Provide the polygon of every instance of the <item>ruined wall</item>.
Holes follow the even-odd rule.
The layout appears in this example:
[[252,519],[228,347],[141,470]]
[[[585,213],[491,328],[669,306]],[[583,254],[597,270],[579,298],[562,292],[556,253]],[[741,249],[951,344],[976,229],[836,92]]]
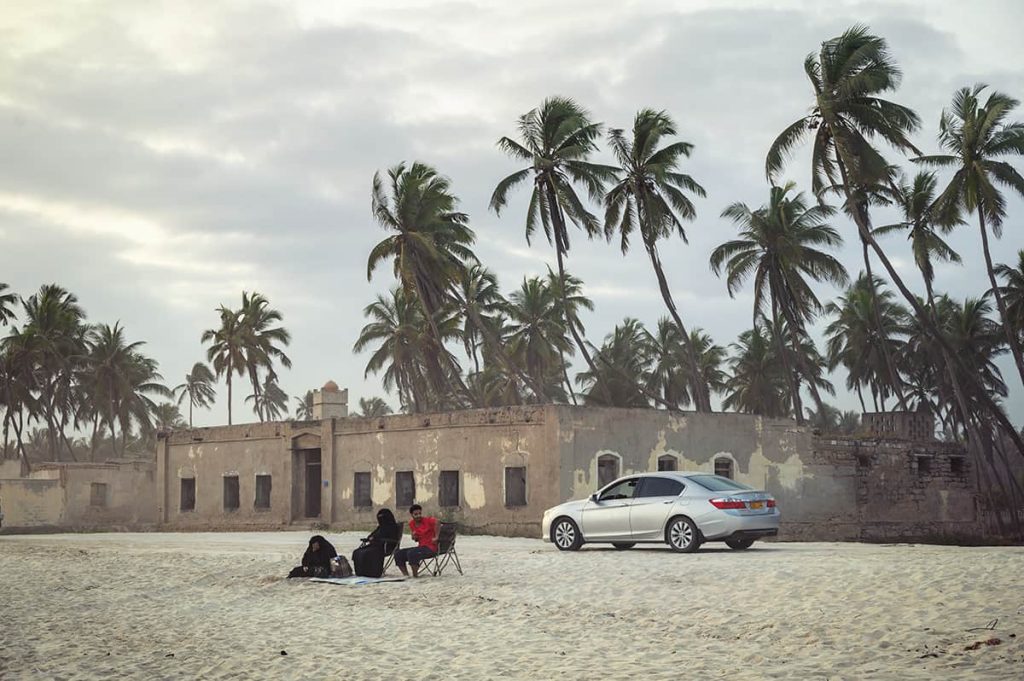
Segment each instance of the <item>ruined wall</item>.
[[0,480],[7,479],[15,479],[21,477],[21,461],[18,459],[0,459]]
[[[65,510],[62,526],[77,529],[120,529],[154,525],[157,521],[156,506],[153,502],[156,490],[154,463],[141,461],[132,463],[87,463],[59,465],[64,493]],[[106,486],[96,489],[94,494],[94,485]],[[102,489],[103,495],[97,494]]]
[[[293,424],[286,422],[200,428],[173,432],[158,443],[157,460],[157,518],[167,527],[185,529],[237,527],[278,527],[288,524],[292,518],[292,470],[291,439],[293,435]],[[270,509],[255,508],[256,475],[271,475]],[[239,507],[234,510],[224,510],[224,480],[225,476],[237,476],[239,480]],[[181,479],[193,479],[195,486],[195,504],[193,510],[181,510]],[[316,422],[310,425],[303,424],[299,429],[319,432],[321,425]]]
[[[472,531],[502,534],[536,534],[543,509],[561,502],[558,484],[557,431],[556,408],[548,406],[473,410],[435,414],[392,416],[375,419],[352,418],[334,421],[335,445],[334,523],[344,528],[367,528],[375,525],[375,511],[383,506],[395,509],[399,520],[407,519],[406,508],[396,508],[395,471],[413,471],[417,501],[429,513],[457,522]],[[505,505],[505,467],[525,467],[527,506]],[[441,471],[458,471],[459,491],[458,507],[439,507],[439,476]],[[370,473],[372,508],[356,508],[353,488],[356,473]]]
[[63,501],[64,496],[60,481],[56,479],[0,479],[0,504],[4,517],[0,532],[13,532],[55,528],[62,524],[64,506]]

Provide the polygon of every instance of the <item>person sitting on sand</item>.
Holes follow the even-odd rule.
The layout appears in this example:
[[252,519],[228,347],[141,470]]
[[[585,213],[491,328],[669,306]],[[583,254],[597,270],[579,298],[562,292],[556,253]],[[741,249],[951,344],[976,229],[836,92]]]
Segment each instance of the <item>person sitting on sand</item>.
[[287,578],[326,577],[330,577],[332,572],[331,561],[337,554],[334,546],[319,534],[311,538],[308,546],[302,558],[302,565],[293,569],[289,574]]
[[384,559],[394,551],[399,543],[402,531],[401,527],[390,510],[385,508],[378,511],[377,517],[378,526],[363,541],[362,545],[355,550],[352,555],[352,562],[356,575],[366,577],[380,578],[383,573]]
[[413,504],[409,510],[411,517],[409,524],[412,538],[418,545],[412,548],[396,550],[394,554],[395,563],[404,576],[409,576],[406,566],[407,562],[411,566],[413,577],[418,577],[419,564],[422,560],[436,555],[438,548],[439,524],[436,518],[422,515],[422,507],[418,504]]

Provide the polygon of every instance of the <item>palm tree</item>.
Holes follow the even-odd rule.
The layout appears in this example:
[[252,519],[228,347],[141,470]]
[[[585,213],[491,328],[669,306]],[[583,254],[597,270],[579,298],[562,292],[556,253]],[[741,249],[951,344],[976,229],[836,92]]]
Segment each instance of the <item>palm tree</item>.
[[207,356],[217,377],[225,376],[227,384],[228,425],[232,425],[232,378],[234,374],[244,375],[247,367],[246,351],[248,340],[247,330],[243,320],[241,311],[234,311],[222,304],[218,309],[220,316],[220,327],[203,331],[201,342],[211,344],[207,351]]
[[373,397],[371,398],[360,398],[359,402],[360,412],[360,416],[367,418],[372,418],[385,416],[393,413],[391,408],[381,397]]
[[878,399],[884,408],[886,398],[896,393],[890,379],[887,357],[903,357],[910,315],[907,310],[894,301],[895,296],[892,291],[885,289],[883,281],[876,276],[872,281],[862,272],[855,282],[834,301],[826,304],[825,313],[833,319],[826,328],[826,353],[829,369],[834,370],[841,364],[847,372],[846,387],[856,392],[863,411],[867,411],[862,391],[864,387],[869,388],[875,404],[875,411],[879,411]]
[[264,407],[273,404],[273,401],[260,399],[261,389],[259,374],[260,369],[266,370],[268,378],[272,384],[276,379],[273,363],[277,359],[286,368],[291,368],[291,361],[281,347],[290,344],[290,333],[283,327],[274,325],[282,321],[283,317],[280,312],[269,307],[269,302],[265,296],[255,292],[250,295],[243,291],[242,295],[241,320],[245,334],[245,364],[253,389],[255,412],[261,422],[267,420]]
[[12,307],[18,302],[18,295],[12,292],[6,292],[9,288],[8,284],[0,282],[0,326],[4,326],[11,322],[16,317]]
[[213,386],[216,379],[205,363],[197,362],[185,376],[185,381],[174,388],[172,392],[178,395],[177,403],[178,407],[188,396],[189,408],[188,424],[189,428],[193,428],[193,411],[194,407],[209,408],[215,401],[215,390]]
[[415,296],[421,307],[430,332],[428,338],[432,345],[424,355],[432,390],[431,399],[442,405],[451,393],[451,381],[460,381],[452,363],[442,366],[441,360],[452,355],[445,353],[437,319],[449,301],[450,291],[456,284],[460,270],[477,259],[470,248],[475,239],[465,214],[457,211],[458,199],[451,193],[450,182],[427,164],[416,162],[410,167],[400,164],[388,170],[388,191],[379,173],[374,175],[372,208],[377,223],[394,234],[379,243],[372,249],[368,259],[367,274],[369,281],[378,264],[388,259],[393,260],[394,274],[404,289]]
[[658,148],[662,141],[677,134],[675,124],[666,112],[643,109],[635,115],[631,141],[622,129],[609,130],[608,140],[620,168],[621,179],[605,195],[605,234],[610,239],[615,233],[619,234],[622,252],[628,252],[630,234],[639,232],[657,278],[662,297],[669,312],[679,329],[690,380],[699,381],[691,387],[697,411],[711,412],[709,387],[701,383],[696,354],[689,344],[689,333],[683,323],[671,294],[657,248],[658,241],[677,235],[686,243],[687,239],[682,220],[692,221],[696,216],[695,208],[686,191],[704,198],[705,190],[688,175],[677,172],[680,160],[690,155],[693,145],[687,142],[677,141]]
[[558,345],[565,388],[573,404],[578,403],[568,371],[569,363],[567,358],[575,355],[574,345],[566,335],[570,333],[565,322],[566,318],[583,338],[585,335],[585,327],[579,315],[581,310],[594,311],[594,302],[583,293],[583,281],[567,271],[562,278],[549,267],[545,283],[550,292],[555,308],[556,319],[562,320],[564,342]]
[[903,216],[902,222],[875,228],[874,233],[878,235],[906,232],[911,245],[915,263],[921,272],[926,287],[928,300],[932,301],[934,297],[933,285],[935,277],[933,260],[960,264],[961,258],[942,238],[939,233],[948,234],[957,224],[962,224],[958,210],[946,210],[944,215],[935,205],[937,181],[934,173],[918,172],[910,183],[902,176],[891,190],[893,197]]
[[507,307],[508,323],[505,332],[510,355],[523,369],[532,382],[556,390],[555,384],[562,380],[564,369],[563,356],[571,351],[571,343],[565,336],[564,316],[554,292],[540,276],[523,280],[521,287],[510,294]]
[[[518,119],[520,142],[505,136],[498,140],[498,147],[510,157],[530,165],[500,180],[492,195],[489,206],[498,215],[506,205],[510,190],[532,177],[533,186],[526,218],[526,237],[528,245],[539,223],[548,240],[555,248],[559,278],[564,282],[566,277],[564,261],[570,247],[567,219],[582,230],[591,239],[601,232],[599,220],[587,210],[577,193],[574,184],[584,185],[592,201],[601,201],[605,184],[615,178],[615,169],[588,162],[589,157],[596,149],[596,140],[600,137],[601,125],[590,121],[588,112],[571,99],[552,96]],[[563,320],[592,373],[597,374],[597,369],[573,320],[567,317]],[[567,312],[570,305],[563,299],[562,311]],[[560,293],[567,291],[563,282]]]
[[600,350],[603,361],[598,372],[583,371],[576,378],[582,387],[585,400],[588,405],[643,408],[649,407],[650,403],[641,386],[650,382],[650,365],[647,343],[649,335],[637,319],[627,318],[607,336]]
[[164,402],[156,405],[152,415],[153,421],[152,425],[157,430],[170,430],[182,428],[186,425],[177,404],[170,402]]
[[[795,186],[792,182],[782,187],[771,187],[769,204],[753,211],[744,203],[734,203],[721,214],[740,226],[740,239],[729,241],[715,249],[710,260],[713,271],[719,276],[723,270],[727,273],[727,289],[732,297],[749,276],[754,276],[754,319],[760,315],[769,324],[786,323],[790,348],[797,349],[806,333],[806,326],[823,308],[807,280],[843,285],[849,280],[846,271],[840,262],[820,248],[838,248],[843,242],[838,232],[825,221],[834,214],[834,209],[821,205],[808,206],[801,193],[789,197]],[[806,379],[816,404],[817,413],[824,413],[824,405],[811,377],[812,365],[802,353],[795,353],[796,367],[789,367],[788,354],[782,346],[782,334],[774,334],[780,345],[777,351],[784,366],[796,420],[802,424],[803,417],[799,394],[799,377]]]
[[997,282],[989,244],[988,230],[990,226],[995,238],[1001,237],[1003,220],[1006,214],[1006,203],[997,183],[1024,197],[1024,177],[1003,158],[1024,155],[1024,123],[1006,121],[1007,117],[1020,102],[999,91],[992,91],[983,105],[979,101],[987,85],[977,84],[972,87],[961,88],[954,95],[951,109],[943,111],[940,121],[939,144],[950,154],[925,156],[914,160],[934,166],[958,168],[937,202],[948,210],[962,208],[965,213],[977,213],[986,267],[1007,340],[1022,382],[1024,384],[1024,358],[1019,340],[1013,333],[1007,319],[1007,310]]
[[302,397],[295,396],[296,420],[313,420],[313,391],[308,389]]
[[1006,307],[1006,318],[1005,322],[1019,338],[1024,338],[1024,248],[1018,252],[1018,263],[1016,268],[1005,264],[995,266],[995,273],[1005,281],[999,292],[1003,297]]
[[281,389],[273,374],[268,374],[259,390],[246,397],[246,402],[251,402],[256,413],[263,419],[270,421],[278,421],[287,411],[288,395]]
[[775,344],[769,331],[756,324],[752,329],[742,333],[732,347],[735,354],[730,358],[731,374],[725,384],[726,395],[723,400],[723,407],[735,411],[777,418],[789,415],[787,404],[789,400],[787,382],[778,358],[772,349]]

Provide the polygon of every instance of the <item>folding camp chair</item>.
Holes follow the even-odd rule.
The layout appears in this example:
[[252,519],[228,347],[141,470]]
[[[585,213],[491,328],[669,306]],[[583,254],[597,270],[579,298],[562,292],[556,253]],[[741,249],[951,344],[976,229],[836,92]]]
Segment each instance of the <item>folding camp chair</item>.
[[386,557],[382,572],[382,575],[386,573],[389,567],[391,567],[394,563],[394,555],[400,547],[404,531],[404,525],[400,524],[399,527],[399,534],[396,540],[384,540],[384,544],[383,544]]
[[424,568],[430,571],[433,576],[440,576],[445,568],[451,563],[460,575],[464,574],[455,549],[456,541],[456,523],[441,523],[438,541],[438,552],[433,556],[423,561]]

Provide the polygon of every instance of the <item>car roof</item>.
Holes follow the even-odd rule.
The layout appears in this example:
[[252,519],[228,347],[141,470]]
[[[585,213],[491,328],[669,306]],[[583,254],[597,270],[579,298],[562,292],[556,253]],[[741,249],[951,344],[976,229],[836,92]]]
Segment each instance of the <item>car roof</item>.
[[619,479],[623,479],[641,477],[664,477],[680,479],[684,479],[698,475],[702,476],[715,475],[706,471],[658,471],[656,472],[645,472],[621,476]]

